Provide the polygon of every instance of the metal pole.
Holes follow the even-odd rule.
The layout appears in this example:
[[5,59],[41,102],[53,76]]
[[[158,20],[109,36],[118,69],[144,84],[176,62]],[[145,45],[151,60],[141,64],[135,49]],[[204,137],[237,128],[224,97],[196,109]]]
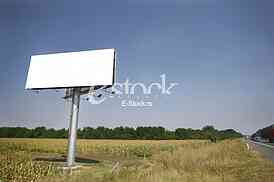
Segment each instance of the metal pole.
[[74,88],[73,91],[72,99],[72,103],[70,117],[69,135],[68,138],[68,148],[67,165],[68,167],[72,167],[75,163],[76,142],[77,136],[78,118],[79,109],[80,99],[80,88]]

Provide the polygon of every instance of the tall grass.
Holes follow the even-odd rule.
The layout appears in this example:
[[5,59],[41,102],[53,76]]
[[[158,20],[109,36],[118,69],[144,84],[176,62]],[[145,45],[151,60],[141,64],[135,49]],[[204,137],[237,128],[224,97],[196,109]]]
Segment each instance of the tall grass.
[[[63,139],[2,139],[0,141],[0,181],[6,181],[23,182],[36,181],[45,176],[50,176],[58,174],[57,166],[53,163],[42,161],[32,161],[33,156],[45,155],[45,153],[55,156],[66,154],[67,140]],[[126,158],[130,160],[138,158],[144,159],[149,157],[162,151],[171,151],[175,150],[179,147],[190,145],[200,145],[209,142],[205,141],[159,141],[137,140],[78,140],[77,145],[77,151],[78,155],[92,156],[101,160],[107,159],[113,161],[120,160]]]
[[51,181],[65,181],[76,182],[80,181],[115,182],[270,182],[274,181],[274,164],[263,159],[257,153],[248,150],[242,141],[238,140],[233,140],[231,141],[225,141],[218,143],[198,146],[196,145],[187,145],[172,151],[163,151],[149,158],[139,161],[126,161],[119,166],[115,172],[111,172],[103,168],[102,169],[99,177],[97,172],[91,169],[85,169],[80,173],[74,175],[68,178],[64,177],[60,178],[51,178]]
[[[50,163],[30,161],[32,153],[41,153],[64,154],[66,151],[66,140],[58,139],[0,139],[0,179],[11,181],[35,181],[40,180],[48,182],[53,181],[73,182],[82,181],[113,182],[215,182],[270,182],[274,181],[274,164],[261,158],[259,154],[252,151],[247,150],[246,146],[242,140],[228,140],[216,143],[210,143],[207,141],[172,141],[112,140],[79,140],[78,145],[78,154],[90,156],[94,157],[111,156],[111,158],[100,158],[101,162],[82,169],[69,176],[55,175],[58,174],[55,164]],[[114,161],[119,161],[119,165],[113,170]],[[105,162],[110,159],[112,162]]]
[[121,167],[120,171],[115,175],[109,175],[102,181],[115,181],[119,182],[128,181],[134,182],[141,181],[160,182],[158,181],[169,182],[185,182],[216,182],[270,182],[274,181],[274,166],[272,163],[262,159],[258,154],[247,150],[245,145],[239,140],[235,141],[227,141],[202,147],[202,148],[189,147],[181,148],[173,152],[161,152],[160,154],[153,156],[151,160],[144,161],[142,165],[138,166],[127,166]]
[[[156,141],[148,140],[85,140],[81,139],[77,141],[77,153],[80,155],[100,155],[104,156],[106,155],[110,156],[131,157],[148,157],[155,153],[166,150],[170,151],[175,150],[179,147],[183,147],[188,145],[197,146],[209,143],[205,140],[160,140]],[[19,151],[47,153],[60,154],[66,154],[67,146],[67,140],[63,139],[0,139],[0,150],[8,150]]]

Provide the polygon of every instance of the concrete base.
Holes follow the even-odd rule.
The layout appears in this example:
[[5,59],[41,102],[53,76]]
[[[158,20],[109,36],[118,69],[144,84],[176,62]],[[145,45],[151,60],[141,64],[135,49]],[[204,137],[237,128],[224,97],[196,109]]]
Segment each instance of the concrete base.
[[68,170],[74,170],[84,167],[80,165],[74,165],[76,166],[72,166],[70,167],[68,166],[58,167],[59,169]]
[[71,175],[73,172],[74,171],[78,169],[81,169],[83,167],[80,165],[76,165],[74,166],[70,166],[72,167],[66,166],[58,167],[59,170],[60,168],[63,172],[63,174],[67,175]]

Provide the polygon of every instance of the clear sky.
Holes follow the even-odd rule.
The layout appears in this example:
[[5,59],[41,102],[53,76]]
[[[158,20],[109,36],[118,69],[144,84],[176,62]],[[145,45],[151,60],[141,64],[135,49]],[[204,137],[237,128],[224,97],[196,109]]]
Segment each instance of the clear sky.
[[181,127],[200,128],[208,123],[219,129],[233,128],[244,133],[251,133],[262,127],[272,124],[274,120],[274,14],[272,1],[241,0],[127,0],[108,1],[104,0],[92,1],[49,0],[45,1],[29,0],[0,0],[0,126],[24,126],[29,127],[44,126],[57,128],[68,127],[68,116],[70,104],[61,99],[63,92],[45,91],[38,94],[24,90],[30,56],[36,54],[104,48],[116,48],[118,53],[118,63],[117,78],[119,82],[123,82],[128,78],[133,82],[139,82],[148,83],[160,81],[160,75],[165,74],[168,82],[179,82],[178,86],[174,87],[170,96],[160,95],[156,92],[152,95],[153,107],[121,107],[121,98],[110,99],[99,105],[92,105],[86,101],[82,101],[80,114],[79,127],[88,126],[94,127],[102,125],[108,127],[123,126],[160,125],[170,129]]

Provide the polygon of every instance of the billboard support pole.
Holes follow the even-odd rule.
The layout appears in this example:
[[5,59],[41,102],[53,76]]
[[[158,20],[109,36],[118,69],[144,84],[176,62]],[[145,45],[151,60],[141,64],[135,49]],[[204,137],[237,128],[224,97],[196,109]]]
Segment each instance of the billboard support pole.
[[70,123],[69,128],[68,143],[68,147],[67,162],[67,166],[70,167],[71,167],[76,164],[75,163],[76,144],[77,134],[78,121],[78,117],[80,101],[80,88],[73,88],[72,101],[71,109],[70,114]]

